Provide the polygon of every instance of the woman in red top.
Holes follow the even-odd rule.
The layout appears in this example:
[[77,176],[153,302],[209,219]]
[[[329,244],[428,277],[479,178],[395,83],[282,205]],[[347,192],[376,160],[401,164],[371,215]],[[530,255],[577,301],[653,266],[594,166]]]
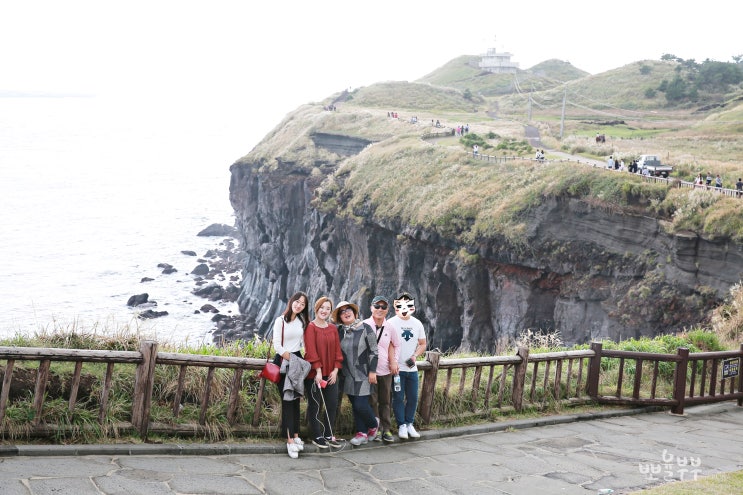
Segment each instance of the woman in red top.
[[[333,447],[340,447],[332,433],[332,427],[335,422],[339,396],[338,387],[338,374],[342,366],[343,359],[337,327],[328,320],[332,311],[333,303],[328,297],[323,296],[318,299],[314,305],[315,317],[306,328],[304,336],[305,352],[304,359],[310,363],[314,372],[314,377],[306,394],[308,401],[307,413],[313,437],[313,444],[322,449],[327,449],[329,445]],[[321,413],[324,405],[325,412]]]

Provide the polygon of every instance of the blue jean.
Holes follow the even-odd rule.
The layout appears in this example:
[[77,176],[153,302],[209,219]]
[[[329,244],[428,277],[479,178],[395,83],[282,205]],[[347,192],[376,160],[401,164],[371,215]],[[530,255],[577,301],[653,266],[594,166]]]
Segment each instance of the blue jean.
[[404,424],[413,424],[417,407],[418,399],[419,376],[417,371],[408,372],[404,371],[400,371],[401,390],[398,392],[393,390],[393,397],[392,404],[395,417],[398,427]]
[[367,433],[368,429],[375,428],[377,427],[377,421],[369,401],[370,397],[368,396],[358,396],[348,395],[350,402],[351,402],[356,430],[358,432]]

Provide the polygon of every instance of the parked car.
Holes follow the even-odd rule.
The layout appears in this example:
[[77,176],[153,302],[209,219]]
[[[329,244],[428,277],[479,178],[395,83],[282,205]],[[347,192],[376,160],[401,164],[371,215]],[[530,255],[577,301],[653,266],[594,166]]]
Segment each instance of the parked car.
[[641,155],[637,162],[638,166],[638,170],[642,173],[647,170],[649,175],[667,178],[673,170],[673,167],[669,165],[662,165],[658,155]]

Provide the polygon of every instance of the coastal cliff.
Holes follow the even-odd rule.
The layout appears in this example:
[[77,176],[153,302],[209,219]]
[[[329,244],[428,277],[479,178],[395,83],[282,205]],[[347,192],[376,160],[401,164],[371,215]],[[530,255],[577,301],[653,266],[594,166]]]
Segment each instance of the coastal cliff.
[[[391,200],[384,195],[396,194],[396,180],[404,180],[411,159],[432,170],[437,159],[459,176],[482,164],[469,164],[462,150],[443,149],[428,139],[430,130],[386,117],[382,111],[329,112],[311,104],[292,113],[249,154],[231,166],[230,196],[245,257],[242,287],[238,300],[241,313],[251,319],[256,333],[264,335],[293,292],[303,289],[312,301],[321,295],[357,302],[366,316],[372,296],[407,290],[416,298],[417,315],[427,327],[429,348],[473,350],[491,353],[526,330],[559,331],[565,343],[581,343],[604,338],[617,340],[681,330],[706,321],[708,313],[742,277],[743,248],[730,240],[706,239],[692,232],[668,232],[666,219],[637,206],[619,209],[578,195],[540,193],[539,199],[518,212],[518,238],[508,233],[486,232],[477,225],[498,215],[468,210],[464,200],[449,214],[399,198]],[[362,173],[387,178],[371,190],[361,190],[356,182]],[[484,190],[483,196],[497,197],[499,192]],[[417,187],[433,188],[434,179]],[[523,162],[524,171],[535,165]],[[594,168],[592,174],[608,173]]]

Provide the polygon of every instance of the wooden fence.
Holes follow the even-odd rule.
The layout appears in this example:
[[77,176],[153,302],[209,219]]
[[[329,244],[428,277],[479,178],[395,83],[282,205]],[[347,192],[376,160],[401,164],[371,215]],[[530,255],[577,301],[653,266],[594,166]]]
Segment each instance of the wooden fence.
[[[712,185],[700,185],[689,182],[683,181],[677,178],[667,178],[652,176],[646,176],[637,174],[632,175],[639,175],[644,181],[649,182],[663,183],[670,188],[679,188],[711,191],[721,195],[736,198],[743,198],[743,191],[727,188],[719,188]],[[467,151],[466,155],[474,159],[496,163],[503,163],[514,160],[529,161],[535,161],[541,163],[570,162],[587,165],[593,168],[615,172],[615,169],[607,169],[603,166],[599,166],[589,160],[575,160],[567,158],[555,159],[541,159],[517,156],[495,156]]]
[[[418,414],[422,423],[441,422],[469,415],[488,417],[494,413],[542,408],[557,403],[570,404],[591,402],[635,406],[653,405],[669,407],[673,413],[682,414],[685,405],[734,400],[743,406],[743,377],[738,372],[743,350],[689,354],[688,349],[680,348],[676,354],[646,353],[603,349],[602,343],[593,343],[590,349],[529,355],[528,348],[518,348],[516,355],[466,358],[446,358],[430,350],[418,365],[422,375]],[[157,342],[143,341],[138,352],[12,347],[0,347],[0,363],[4,363],[2,386],[0,393],[0,433],[6,434],[11,426],[7,414],[13,400],[27,401],[29,393],[16,390],[12,400],[13,376],[22,370],[34,372],[33,407],[24,426],[35,437],[56,433],[55,419],[44,412],[48,386],[52,377],[52,363],[71,368],[72,373],[58,373],[56,386],[62,390],[70,413],[82,408],[97,407],[98,423],[109,422],[109,399],[115,386],[117,396],[125,396],[131,409],[130,422],[121,427],[135,429],[144,440],[153,431],[168,434],[199,434],[209,430],[210,421],[217,421],[235,434],[256,435],[275,435],[277,427],[264,422],[270,402],[264,400],[265,381],[257,376],[266,359],[228,357],[157,352]],[[84,376],[92,376],[96,382],[96,401],[78,401],[78,393]],[[178,420],[185,403],[198,408],[197,424],[184,424]],[[130,389],[112,383],[115,376],[134,376]],[[151,418],[153,400],[159,401],[158,422]],[[105,372],[83,372],[83,366],[101,369],[104,364]],[[213,396],[220,396],[220,409],[213,410]],[[163,409],[169,410],[168,418],[162,419]]]

